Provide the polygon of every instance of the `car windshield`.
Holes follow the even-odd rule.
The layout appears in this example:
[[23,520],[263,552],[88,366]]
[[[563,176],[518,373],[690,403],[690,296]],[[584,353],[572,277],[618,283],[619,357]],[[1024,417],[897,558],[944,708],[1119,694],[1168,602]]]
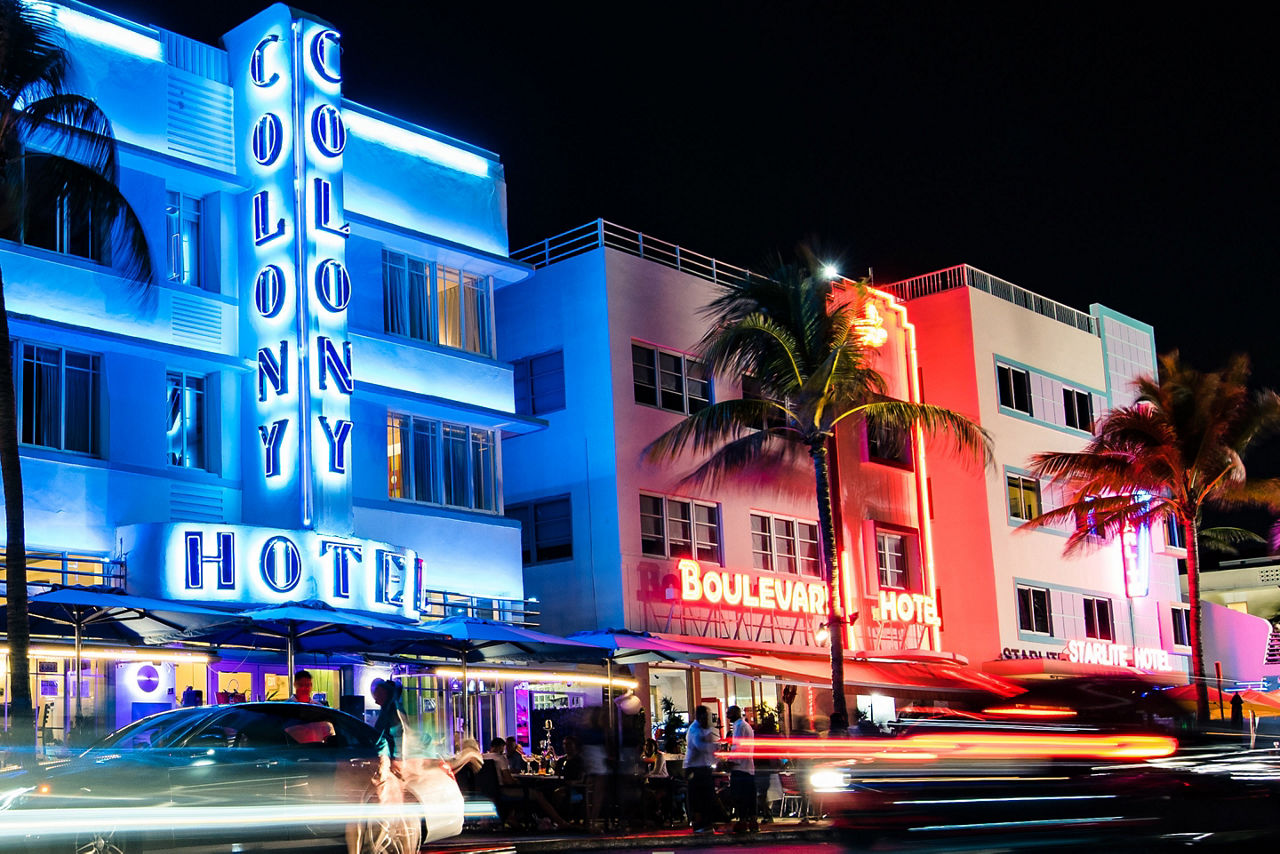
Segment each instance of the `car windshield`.
[[204,717],[204,713],[180,714],[165,713],[139,720],[107,736],[89,749],[93,750],[110,748],[121,749],[142,749],[170,747],[178,744],[186,733],[200,720]]

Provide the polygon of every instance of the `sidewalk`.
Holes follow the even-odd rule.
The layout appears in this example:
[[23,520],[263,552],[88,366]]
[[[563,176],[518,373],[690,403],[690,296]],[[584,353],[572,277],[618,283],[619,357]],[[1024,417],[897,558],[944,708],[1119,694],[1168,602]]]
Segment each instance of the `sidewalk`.
[[503,851],[519,854],[536,854],[540,852],[597,850],[602,849],[663,849],[743,843],[752,845],[831,841],[834,836],[830,821],[818,821],[802,827],[793,819],[784,819],[762,826],[758,833],[737,835],[727,831],[714,834],[693,834],[690,828],[659,829],[618,834],[509,835],[504,833],[467,832],[458,837],[428,845],[423,851],[459,854],[498,854]]

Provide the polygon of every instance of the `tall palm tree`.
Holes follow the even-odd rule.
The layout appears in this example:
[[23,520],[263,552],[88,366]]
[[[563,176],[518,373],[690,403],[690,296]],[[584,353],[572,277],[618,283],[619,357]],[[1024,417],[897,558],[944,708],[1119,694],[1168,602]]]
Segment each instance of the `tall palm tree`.
[[782,265],[770,278],[754,277],[727,286],[705,309],[713,323],[698,350],[713,375],[752,378],[759,385],[759,396],[720,400],[692,414],[651,443],[645,453],[653,461],[674,459],[688,449],[707,458],[683,480],[710,484],[763,460],[807,455],[814,474],[824,573],[828,588],[828,611],[834,712],[848,716],[844,695],[843,656],[848,614],[843,600],[833,509],[829,448],[838,426],[872,418],[881,428],[905,430],[920,426],[929,434],[947,434],[961,451],[990,458],[990,437],[969,418],[944,408],[888,399],[885,379],[874,367],[874,350],[866,345],[855,325],[868,295],[864,284],[854,283],[850,294],[834,295],[832,281],[818,274],[816,264]]
[[1222,371],[1203,373],[1184,363],[1176,350],[1158,358],[1158,377],[1138,379],[1136,403],[1110,411],[1095,427],[1095,438],[1080,452],[1045,452],[1032,457],[1032,473],[1065,487],[1069,502],[1028,521],[1024,527],[1067,523],[1075,526],[1064,547],[1067,553],[1079,552],[1132,526],[1153,525],[1170,519],[1182,529],[1186,546],[1193,676],[1197,687],[1197,716],[1205,724],[1210,716],[1203,649],[1199,567],[1200,549],[1208,534],[1213,541],[1244,539],[1240,532],[1200,530],[1205,506],[1230,509],[1252,506],[1280,509],[1280,479],[1247,480],[1243,457],[1258,440],[1280,429],[1280,396],[1270,390],[1251,392],[1247,386],[1250,372],[1248,357],[1235,356]]
[[[0,235],[20,240],[29,214],[65,223],[90,223],[98,240],[127,281],[145,288],[152,278],[151,257],[141,224],[117,186],[118,165],[111,123],[93,101],[68,91],[69,60],[48,12],[20,0],[0,0]],[[28,654],[29,632],[24,506],[13,371],[13,351],[4,296],[3,273],[0,269],[0,470],[2,474],[6,524],[5,563],[10,679],[11,742],[17,747],[34,747],[35,740]]]

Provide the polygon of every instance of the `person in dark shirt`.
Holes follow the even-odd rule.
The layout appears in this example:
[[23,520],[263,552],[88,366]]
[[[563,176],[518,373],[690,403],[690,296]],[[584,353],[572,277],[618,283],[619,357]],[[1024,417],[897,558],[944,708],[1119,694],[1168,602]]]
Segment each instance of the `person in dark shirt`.
[[514,736],[509,736],[505,742],[505,752],[509,768],[513,774],[525,773],[528,769],[528,764],[526,759],[517,740]]

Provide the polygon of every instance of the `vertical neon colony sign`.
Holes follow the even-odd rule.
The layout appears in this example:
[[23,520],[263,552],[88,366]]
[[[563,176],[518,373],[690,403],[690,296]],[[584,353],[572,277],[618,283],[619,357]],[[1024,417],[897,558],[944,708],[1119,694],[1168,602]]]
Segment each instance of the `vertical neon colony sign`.
[[[346,315],[353,291],[345,260],[345,245],[350,229],[343,221],[342,158],[347,136],[341,113],[340,34],[318,22],[302,20],[276,27],[261,37],[249,56],[246,104],[252,112],[247,139],[254,182],[248,219],[254,266],[249,324],[256,346],[255,398],[262,479],[273,522],[305,528],[348,529],[350,475],[348,450],[353,429],[350,401],[354,386]],[[296,489],[297,511],[281,508],[292,488]]]

